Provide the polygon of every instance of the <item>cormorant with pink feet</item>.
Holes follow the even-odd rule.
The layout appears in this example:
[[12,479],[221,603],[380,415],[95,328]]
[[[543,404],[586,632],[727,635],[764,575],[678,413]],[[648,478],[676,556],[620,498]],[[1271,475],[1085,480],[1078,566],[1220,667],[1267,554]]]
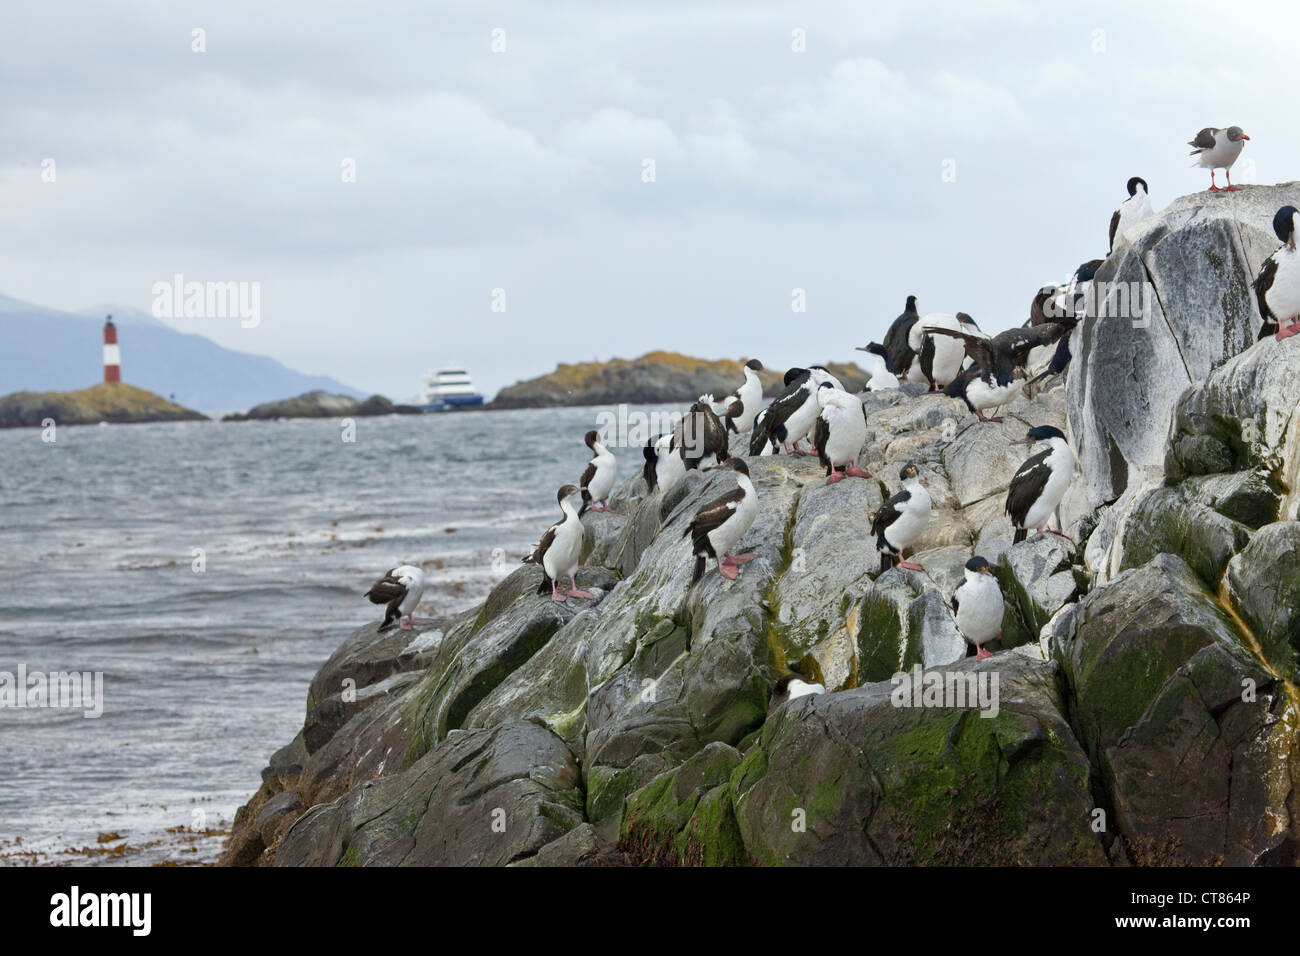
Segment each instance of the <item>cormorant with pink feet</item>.
[[916,542],[929,523],[931,512],[931,498],[919,479],[919,469],[910,461],[901,470],[899,476],[903,484],[902,490],[888,499],[872,516],[871,531],[877,538],[877,549],[881,555],[881,572],[896,566],[910,570],[923,571],[923,566],[902,558],[902,553]]
[[407,620],[400,624],[400,629],[409,630],[416,625],[426,625],[432,622],[413,619],[412,613],[420,601],[425,587],[425,577],[422,568],[408,565],[403,565],[391,569],[366,592],[365,596],[374,604],[387,604],[386,613],[379,630],[386,630],[404,615]]
[[580,517],[589,509],[602,512],[609,510],[606,501],[614,486],[617,467],[617,459],[599,439],[599,434],[595,429],[586,433],[585,442],[594,454],[580,479],[580,488],[582,499],[582,505],[578,513]]
[[1000,638],[1004,607],[1003,597],[999,583],[986,559],[977,555],[968,560],[965,565],[964,580],[955,590],[951,602],[958,627],[963,635],[976,649],[976,657],[981,660],[993,656],[981,645]]
[[827,381],[818,387],[817,395],[820,405],[820,413],[814,425],[813,440],[820,461],[827,473],[826,484],[834,484],[847,476],[869,478],[870,474],[858,467],[858,457],[867,438],[867,427],[862,399],[846,392],[836,389]]
[[1300,332],[1300,255],[1297,251],[1297,230],[1300,226],[1300,214],[1296,207],[1288,205],[1278,209],[1273,221],[1273,229],[1283,245],[1265,260],[1253,284],[1260,312],[1264,322],[1259,334],[1260,340],[1272,333],[1278,342]]
[[[537,546],[523,562],[540,564],[543,569],[543,579],[537,590],[538,595],[550,593],[553,601],[562,602],[570,598],[592,598],[593,594],[578,589],[575,578],[583,541],[583,528],[579,512],[575,510],[568,499],[579,490],[575,485],[564,485],[557,493],[557,501],[563,513],[562,519],[547,531]],[[559,587],[559,581],[566,576],[571,583],[567,591]]]
[[740,566],[758,557],[756,553],[730,554],[753,523],[757,513],[757,494],[749,476],[748,467],[742,459],[732,457],[716,469],[730,469],[736,473],[737,487],[703,505],[697,512],[685,530],[685,536],[690,537],[695,561],[692,584],[698,582],[704,574],[707,559],[717,560],[719,573],[731,580],[738,578]]
[[1012,443],[1031,445],[1038,442],[1046,443],[1048,447],[1032,456],[1022,463],[1010,482],[1005,511],[1010,517],[1015,529],[1014,544],[1026,540],[1030,527],[1040,533],[1050,531],[1068,539],[1064,532],[1046,528],[1046,524],[1058,507],[1073,477],[1076,467],[1076,459],[1063,432],[1053,426],[1037,426],[1029,430],[1024,439]]

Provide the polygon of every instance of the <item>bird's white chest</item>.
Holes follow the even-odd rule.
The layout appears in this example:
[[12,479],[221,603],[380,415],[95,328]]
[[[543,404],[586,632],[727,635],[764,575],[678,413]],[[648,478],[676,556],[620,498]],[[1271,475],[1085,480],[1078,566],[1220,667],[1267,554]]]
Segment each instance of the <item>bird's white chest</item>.
[[616,459],[612,453],[605,451],[596,455],[591,461],[595,468],[595,473],[588,487],[592,498],[599,501],[604,498],[613,487],[615,479],[616,467]]
[[975,574],[968,577],[955,593],[958,603],[956,618],[958,626],[964,636],[973,643],[981,643],[1000,633],[1004,608],[1002,594],[996,579],[986,574]]
[[917,539],[927,526],[930,518],[931,501],[927,491],[917,482],[907,488],[911,496],[898,507],[899,515],[885,530],[884,535],[888,543],[898,550],[906,549]]
[[1283,324],[1300,314],[1300,252],[1285,246],[1273,255],[1278,264],[1271,287],[1264,293],[1268,307]]
[[566,576],[577,567],[583,539],[583,528],[580,520],[574,515],[568,517],[556,528],[555,537],[543,557],[543,567],[551,578],[557,580],[561,576]]
[[685,464],[680,455],[670,451],[665,447],[660,450],[656,465],[656,473],[657,483],[661,491],[668,492],[685,474]]
[[757,514],[757,497],[752,485],[746,477],[740,483],[745,496],[735,506],[733,514],[709,534],[709,539],[714,548],[716,554],[720,557],[734,548],[752,524]]
[[1226,135],[1222,135],[1216,142],[1215,146],[1205,151],[1200,154],[1200,166],[1210,168],[1226,168],[1231,166],[1239,156],[1243,149],[1245,144],[1244,140],[1232,141],[1228,139]]
[[820,409],[815,395],[810,394],[800,406],[790,415],[785,423],[787,434],[786,442],[793,443],[805,437],[815,421]]
[[822,413],[829,427],[829,436],[827,447],[823,450],[834,465],[844,464],[851,459],[855,462],[867,437],[867,426],[860,406],[856,401],[849,407],[827,406]]
[[1000,406],[1009,402],[1017,396],[1024,387],[1025,380],[1021,378],[1014,378],[1008,385],[988,384],[981,376],[969,382],[966,387],[966,397],[974,407],[981,410]]
[[1034,503],[1026,513],[1025,528],[1035,528],[1043,523],[1051,516],[1062,499],[1075,471],[1075,462],[1073,454],[1067,447],[1057,447],[1045,462],[1051,470],[1038,501]]

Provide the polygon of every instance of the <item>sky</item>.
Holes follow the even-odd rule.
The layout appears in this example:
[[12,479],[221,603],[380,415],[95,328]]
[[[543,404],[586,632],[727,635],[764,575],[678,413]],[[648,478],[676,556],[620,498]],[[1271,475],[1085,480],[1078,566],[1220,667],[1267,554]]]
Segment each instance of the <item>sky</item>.
[[879,338],[912,293],[923,311],[970,312],[989,333],[1023,323],[1034,291],[1106,251],[1108,221],[1132,174],[1147,179],[1156,208],[1209,184],[1185,145],[1202,126],[1241,125],[1252,138],[1234,172],[1241,183],[1300,179],[1300,135],[1292,87],[1300,6],[1282,3],[828,2],[376,2],[51,2],[6,4],[0,16],[0,294],[71,311],[107,301],[152,311],[160,281],[258,284],[258,322],[214,314],[163,319],[174,327],[401,400],[413,396],[428,369],[464,364],[484,392],[552,370],[557,363],[627,357],[662,348],[707,358],[755,356],[775,367],[854,358],[853,347]]

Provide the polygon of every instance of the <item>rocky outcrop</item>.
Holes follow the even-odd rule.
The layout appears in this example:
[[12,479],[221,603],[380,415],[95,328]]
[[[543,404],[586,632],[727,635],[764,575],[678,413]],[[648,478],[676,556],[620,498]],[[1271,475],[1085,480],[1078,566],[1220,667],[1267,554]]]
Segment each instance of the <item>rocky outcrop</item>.
[[297,418],[320,418],[377,416],[395,414],[420,414],[422,410],[415,406],[395,404],[382,395],[374,395],[367,399],[361,400],[345,395],[316,390],[288,399],[260,404],[243,413],[234,413],[224,416],[223,421],[275,420]]
[[[747,359],[727,360],[707,360],[657,350],[631,360],[615,358],[607,362],[561,363],[553,372],[503,388],[490,405],[494,408],[523,408],[620,404],[690,403],[702,394],[711,394],[720,399],[734,390],[745,380],[741,369]],[[851,390],[859,390],[869,377],[865,371],[852,363],[828,363],[827,367]],[[774,395],[780,390],[786,367],[773,365],[760,373],[765,395]]]
[[[1179,361],[1186,382],[1160,381],[1127,354],[1132,374],[1111,375],[1129,333],[1087,319],[1068,378],[1006,407],[1004,424],[977,423],[959,401],[910,387],[864,397],[869,437],[859,463],[876,477],[827,485],[816,459],[782,456],[748,459],[761,508],[741,547],[759,556],[732,582],[711,571],[694,586],[684,529],[698,506],[732,484],[727,471],[694,472],[668,494],[649,494],[638,475],[616,488],[613,513],[588,516],[579,581],[595,598],[558,604],[535,594],[540,571],[525,565],[500,583],[482,606],[411,634],[356,630],[312,683],[303,731],[269,761],[260,791],[238,815],[225,861],[236,864],[750,865],[833,864],[1259,865],[1300,863],[1300,650],[1296,403],[1287,386],[1300,374],[1300,340],[1256,343],[1234,302],[1236,274],[1266,250],[1251,224],[1231,225],[1233,208],[1251,221],[1269,195],[1252,190],[1219,198],[1185,200],[1123,239],[1105,270],[1149,270],[1161,295],[1151,362]],[[1026,453],[1009,442],[1035,424],[1067,425],[1080,444],[1080,474],[1062,511],[1067,532],[1014,544],[1004,505],[1008,483]],[[936,509],[915,556],[926,571],[880,570],[868,526],[907,460],[917,462]],[[1004,591],[1002,635],[990,660],[974,661],[949,606],[973,552],[991,561]],[[1193,296],[1211,294],[1196,264],[1219,262],[1221,338],[1184,321]],[[773,682],[793,668],[830,691],[767,710]]]
[[51,420],[56,426],[107,423],[135,423],[181,421],[207,421],[207,416],[176,404],[151,392],[120,382],[102,384],[82,390],[69,392],[17,392],[0,398],[0,428],[23,427],[45,427]]

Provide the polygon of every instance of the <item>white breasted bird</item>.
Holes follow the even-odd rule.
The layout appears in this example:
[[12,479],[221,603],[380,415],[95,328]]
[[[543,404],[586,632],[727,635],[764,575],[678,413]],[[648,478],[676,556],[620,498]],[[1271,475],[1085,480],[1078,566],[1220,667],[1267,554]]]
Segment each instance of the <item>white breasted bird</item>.
[[1264,320],[1259,335],[1260,340],[1271,333],[1280,341],[1300,332],[1300,255],[1297,251],[1297,232],[1300,228],[1300,214],[1296,207],[1288,205],[1278,209],[1273,221],[1273,229],[1283,245],[1265,260],[1253,284],[1260,313]]
[[740,566],[759,557],[756,553],[732,555],[731,550],[736,547],[757,516],[757,494],[749,476],[748,467],[742,459],[732,457],[716,468],[734,470],[738,486],[701,506],[685,530],[685,536],[690,537],[695,561],[692,584],[698,582],[703,575],[707,559],[717,560],[719,574],[733,580],[738,577]]
[[1190,155],[1198,158],[1194,165],[1211,170],[1211,191],[1219,191],[1214,175],[1215,169],[1224,168],[1228,186],[1222,188],[1226,191],[1237,190],[1230,182],[1230,168],[1236,161],[1249,138],[1239,126],[1232,126],[1225,129],[1217,128],[1204,128],[1187,144],[1194,147]]
[[888,570],[896,564],[904,569],[924,571],[921,565],[901,558],[903,552],[918,540],[928,524],[931,514],[931,498],[920,481],[918,467],[910,461],[900,470],[900,478],[903,484],[902,490],[888,499],[872,517],[871,531],[877,538],[876,546],[881,555],[881,572]]
[[1109,229],[1109,250],[1113,252],[1116,237],[1120,230],[1144,220],[1153,214],[1153,208],[1149,198],[1147,183],[1140,177],[1135,176],[1128,179],[1127,188],[1129,197],[1120,204],[1113,214]]
[[1012,443],[1032,445],[1041,441],[1049,447],[1032,455],[1022,463],[1010,482],[1005,511],[1010,516],[1015,529],[1014,542],[1019,543],[1025,540],[1031,527],[1039,533],[1049,531],[1071,540],[1064,532],[1047,528],[1046,524],[1058,507],[1073,477],[1077,465],[1076,458],[1063,432],[1053,426],[1038,426],[1029,430],[1024,439]]
[[814,424],[813,441],[821,464],[826,468],[827,484],[833,484],[848,476],[870,478],[870,474],[858,467],[858,457],[867,438],[867,425],[862,400],[848,392],[836,389],[828,382],[822,382],[817,391],[820,413]]
[[675,486],[686,474],[686,465],[674,444],[674,434],[670,433],[648,441],[643,451],[644,458],[643,473],[648,489],[652,492],[657,490],[665,493]]
[[399,625],[402,630],[410,630],[415,625],[425,625],[432,622],[413,619],[412,614],[419,603],[425,588],[425,575],[421,568],[408,565],[403,565],[391,569],[366,592],[365,596],[374,604],[387,604],[385,616],[379,630],[386,630],[403,616],[407,619]]
[[581,477],[580,482],[582,505],[578,513],[579,517],[589,509],[596,511],[608,511],[606,501],[614,486],[617,468],[617,459],[599,439],[599,434],[595,429],[586,433],[585,442],[594,454]]
[[1003,597],[999,583],[988,561],[977,554],[965,563],[964,581],[955,589],[951,603],[958,627],[966,640],[975,646],[977,659],[983,659],[993,656],[981,645],[1000,638],[1004,607]]
[[[750,430],[762,406],[763,386],[757,373],[763,369],[762,363],[756,359],[751,359],[741,368],[746,381],[722,401],[711,403],[714,411],[725,424],[727,432],[743,433]],[[702,396],[700,401],[704,401],[711,396]]]
[[[524,561],[542,565],[543,579],[537,590],[538,595],[550,593],[553,601],[562,602],[570,598],[592,598],[593,594],[577,589],[575,574],[578,567],[584,534],[579,514],[568,499],[579,490],[575,485],[564,485],[557,493],[557,501],[563,513],[562,519],[548,529],[535,549]],[[564,576],[571,582],[567,592],[558,585]]]

